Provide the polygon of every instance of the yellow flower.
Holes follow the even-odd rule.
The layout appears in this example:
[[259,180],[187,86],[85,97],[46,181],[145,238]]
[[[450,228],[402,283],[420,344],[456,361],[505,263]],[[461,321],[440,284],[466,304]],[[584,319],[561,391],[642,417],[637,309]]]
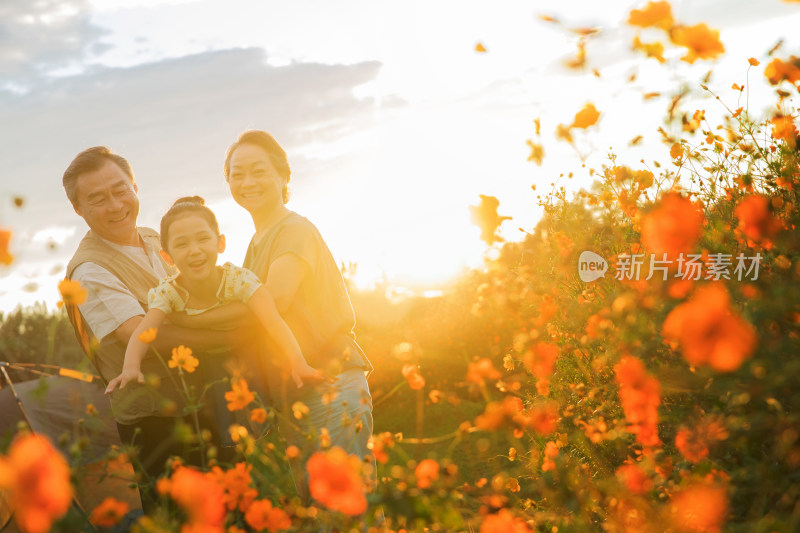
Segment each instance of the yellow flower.
[[181,345],[172,349],[172,356],[168,364],[169,368],[180,368],[189,373],[194,372],[200,361],[192,355],[192,350],[189,348]]
[[526,141],[531,150],[528,160],[534,162],[538,165],[541,166],[544,154],[544,151],[542,145],[533,143],[531,139]]
[[651,1],[642,9],[635,9],[631,11],[629,15],[628,24],[641,27],[656,27],[667,30],[671,27],[674,21],[671,11],[671,7],[668,1]]
[[155,339],[157,335],[157,328],[152,328],[152,327],[145,330],[139,334],[138,339],[141,342],[147,344],[152,343]]
[[64,279],[57,285],[63,301],[58,302],[58,307],[62,307],[64,305],[79,305],[85,302],[88,294],[87,290],[82,287],[79,281]]
[[587,103],[575,116],[573,123],[570,127],[585,129],[594,124],[598,121],[600,114],[599,112],[592,103]]
[[681,26],[675,27],[671,35],[671,39],[674,44],[688,48],[687,54],[680,59],[691,64],[698,59],[714,59],[725,52],[724,46],[719,39],[719,31],[711,29],[704,23],[691,26]]
[[480,53],[484,53],[487,51],[485,47],[482,43],[478,42],[475,47],[475,51]]

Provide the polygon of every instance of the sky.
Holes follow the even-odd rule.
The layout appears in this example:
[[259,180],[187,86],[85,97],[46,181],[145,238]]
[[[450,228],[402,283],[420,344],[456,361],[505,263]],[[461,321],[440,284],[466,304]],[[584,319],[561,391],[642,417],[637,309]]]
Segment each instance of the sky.
[[[695,83],[713,68],[712,88],[733,106],[737,97],[730,84],[748,82],[751,108],[766,106],[769,89],[758,82],[768,51],[782,38],[785,55],[800,51],[800,4],[774,0],[686,0],[672,2],[676,19],[685,24],[704,22],[718,30],[728,53],[718,62],[679,63],[680,50],[667,47],[668,68],[631,53],[630,44],[637,31],[625,24],[629,11],[645,2],[616,0],[513,1],[420,0],[407,2],[304,0],[279,2],[267,0],[1,0],[0,5],[0,228],[12,230],[13,264],[0,267],[0,312],[39,301],[54,309],[65,265],[88,228],[65,198],[60,178],[73,156],[88,146],[107,145],[131,161],[139,188],[141,226],[158,227],[161,216],[177,197],[200,194],[217,214],[229,245],[222,259],[240,264],[254,228],[248,214],[231,200],[221,171],[226,149],[239,133],[252,128],[270,131],[286,149],[292,169],[290,207],[316,223],[339,262],[357,264],[355,283],[365,288],[378,283],[413,291],[438,289],[467,268],[480,266],[486,250],[467,208],[479,203],[481,193],[499,198],[499,213],[513,217],[501,227],[504,239],[517,240],[533,228],[541,214],[536,198],[555,182],[573,191],[591,184],[588,168],[599,168],[611,147],[625,163],[657,159],[665,149],[652,141],[666,106],[665,99],[642,100],[642,92],[675,92],[685,80]],[[597,128],[576,140],[585,161],[553,135],[558,123],[569,123],[585,102],[593,102],[602,113]],[[587,46],[588,68],[577,73],[563,65],[576,51],[577,36],[564,27],[597,27]],[[541,167],[527,161],[536,117],[541,120],[545,158]],[[760,58],[763,64],[746,78],[748,57]],[[628,142],[641,133],[648,139],[633,148]],[[558,18],[562,27],[541,20],[542,14]],[[714,102],[700,102],[713,114]]]

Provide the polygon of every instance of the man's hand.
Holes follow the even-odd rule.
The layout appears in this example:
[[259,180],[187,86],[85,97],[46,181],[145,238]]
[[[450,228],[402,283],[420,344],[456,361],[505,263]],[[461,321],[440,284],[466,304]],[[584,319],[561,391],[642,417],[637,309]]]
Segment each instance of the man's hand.
[[110,381],[104,393],[108,395],[118,387],[120,390],[125,388],[128,383],[135,381],[141,384],[145,384],[145,377],[139,368],[123,368],[122,373],[118,376]]

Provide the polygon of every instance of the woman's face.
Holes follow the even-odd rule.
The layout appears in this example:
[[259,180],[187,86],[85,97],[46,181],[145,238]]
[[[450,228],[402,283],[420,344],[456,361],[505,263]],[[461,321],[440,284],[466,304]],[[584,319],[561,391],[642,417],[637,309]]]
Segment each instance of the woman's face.
[[283,191],[285,180],[274,167],[266,151],[255,145],[249,144],[241,144],[232,154],[230,164],[230,170],[228,182],[231,193],[236,202],[250,212],[265,210],[271,210],[283,205]]

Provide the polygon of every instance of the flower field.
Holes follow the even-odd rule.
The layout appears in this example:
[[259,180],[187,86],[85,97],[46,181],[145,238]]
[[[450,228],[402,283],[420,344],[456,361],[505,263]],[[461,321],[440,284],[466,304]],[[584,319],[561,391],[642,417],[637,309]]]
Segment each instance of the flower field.
[[[209,464],[205,472],[173,462],[171,475],[155,482],[163,504],[157,514],[137,519],[132,531],[319,531],[321,526],[333,531],[620,532],[800,532],[800,150],[797,126],[800,59],[778,48],[767,57],[741,59],[750,84],[768,84],[774,99],[767,116],[752,116],[747,106],[729,106],[722,97],[713,99],[715,123],[682,92],[675,95],[662,123],[643,133],[662,143],[657,163],[627,162],[624,153],[610,153],[606,164],[590,170],[594,185],[574,194],[558,186],[539,197],[544,217],[519,242],[503,242],[498,231],[505,219],[499,200],[485,195],[470,209],[487,247],[485,268],[467,273],[438,297],[406,300],[403,313],[384,323],[366,321],[357,337],[377,369],[370,378],[376,420],[371,446],[378,472],[325,442],[325,429],[316,436],[324,446],[307,464],[313,503],[305,507],[295,496],[287,464],[298,454],[275,434],[258,440],[243,425],[230,428],[239,455],[236,463],[217,463],[215,449],[205,449]],[[130,509],[112,497],[85,515],[70,506],[76,475],[46,439],[20,433],[0,456],[0,486],[9,497],[19,529],[33,532],[113,529]],[[645,32],[632,43],[641,60],[669,64],[664,47],[681,49],[677,62],[712,61],[726,52],[717,32],[705,24],[680,25],[668,2],[656,1],[631,11],[628,24]],[[232,381],[227,406],[260,425],[281,416],[305,417],[303,404],[281,414],[260,403],[243,380]],[[581,155],[580,140],[590,136],[602,115],[605,122],[617,120],[592,103],[576,108],[573,123],[557,125],[557,137]],[[168,363],[180,379],[204,363],[181,346]],[[366,316],[366,305],[390,310],[393,304],[379,297],[353,294],[356,312]],[[547,149],[537,138],[529,140],[531,164],[541,164]],[[81,287],[62,286],[66,305],[81,301]],[[13,260],[6,250],[10,232],[0,232],[0,261]],[[186,440],[203,446],[193,427],[186,427]],[[132,450],[112,450],[113,460],[129,458]],[[704,95],[708,90],[700,79],[690,89]],[[576,69],[588,44],[580,41]],[[744,95],[750,88],[733,84],[733,90]]]

